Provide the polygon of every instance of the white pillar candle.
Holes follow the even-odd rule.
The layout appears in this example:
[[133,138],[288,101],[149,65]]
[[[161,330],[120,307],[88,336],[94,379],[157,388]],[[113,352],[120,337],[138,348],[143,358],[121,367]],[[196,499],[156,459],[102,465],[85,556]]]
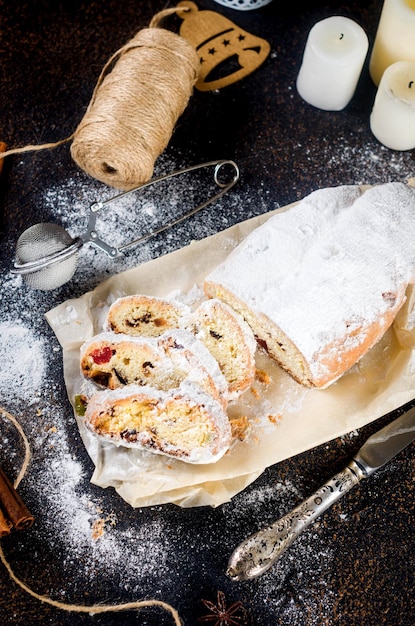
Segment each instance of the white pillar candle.
[[384,3],[370,59],[369,68],[370,74],[374,83],[379,85],[382,74],[389,65],[402,60],[415,61],[415,0],[384,0]]
[[409,150],[415,148],[415,62],[407,61],[400,61],[389,66],[383,73],[374,103],[370,118],[371,131],[380,142],[387,147],[396,150]]
[[355,22],[348,18],[340,16],[334,16],[325,19],[314,25],[308,35],[301,67],[297,79],[297,89],[300,95],[305,101],[319,109],[336,111],[341,110],[348,104],[354,94],[368,50],[368,38],[363,29]]

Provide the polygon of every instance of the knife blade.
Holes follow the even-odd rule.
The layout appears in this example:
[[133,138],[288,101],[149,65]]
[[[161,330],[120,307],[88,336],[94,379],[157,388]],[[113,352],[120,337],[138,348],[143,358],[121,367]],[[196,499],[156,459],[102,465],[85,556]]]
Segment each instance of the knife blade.
[[244,581],[256,578],[269,569],[302,532],[320,515],[363,479],[368,477],[391,460],[405,448],[415,440],[415,407],[412,407],[386,426],[369,437],[347,466],[324,484],[312,495],[301,503],[289,513],[270,525],[252,534],[236,548],[229,559],[226,574],[232,581]]

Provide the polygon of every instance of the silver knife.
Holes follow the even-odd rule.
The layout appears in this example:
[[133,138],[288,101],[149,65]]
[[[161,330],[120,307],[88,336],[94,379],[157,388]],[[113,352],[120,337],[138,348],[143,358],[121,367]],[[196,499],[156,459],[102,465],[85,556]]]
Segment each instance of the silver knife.
[[412,442],[415,438],[415,406],[367,439],[356,455],[346,467],[328,481],[311,496],[300,504],[289,513],[267,527],[251,535],[236,548],[229,559],[226,574],[232,581],[246,581],[257,577],[267,571],[300,534],[320,515],[352,488],[387,463]]

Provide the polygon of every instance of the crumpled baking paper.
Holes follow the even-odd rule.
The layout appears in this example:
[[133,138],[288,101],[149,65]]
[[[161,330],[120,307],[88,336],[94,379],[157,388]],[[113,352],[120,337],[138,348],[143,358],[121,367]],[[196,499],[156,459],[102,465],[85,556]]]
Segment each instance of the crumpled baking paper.
[[[182,507],[209,506],[216,507],[229,500],[257,478],[267,467],[350,432],[371,422],[415,397],[415,360],[413,353],[415,342],[414,295],[410,289],[407,301],[383,339],[356,365],[337,382],[325,390],[308,389],[295,382],[262,352],[257,351],[257,368],[269,375],[269,383],[258,381],[236,402],[229,407],[229,414],[234,417],[242,416],[248,419],[249,427],[244,439],[235,441],[226,455],[215,464],[193,465],[164,456],[103,443],[85,428],[82,417],[75,415],[83,442],[95,466],[91,482],[103,488],[112,487],[134,508],[173,502]],[[85,384],[79,369],[79,349],[83,342],[102,331],[107,309],[117,297],[137,293],[167,296],[177,292],[184,294],[200,286],[206,274],[225,258],[248,233],[271,216],[274,211],[246,221],[179,250],[112,277],[79,298],[66,301],[48,312],[46,316],[63,349],[64,378],[69,398],[74,407],[74,397],[81,392]],[[277,211],[290,209],[291,205]]]

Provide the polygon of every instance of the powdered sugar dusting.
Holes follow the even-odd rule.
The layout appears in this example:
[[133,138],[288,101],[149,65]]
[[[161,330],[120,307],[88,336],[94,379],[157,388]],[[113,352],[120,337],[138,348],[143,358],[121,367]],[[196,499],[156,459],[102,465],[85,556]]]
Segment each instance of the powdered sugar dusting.
[[[350,181],[344,181],[345,183],[350,182],[363,185],[372,183],[376,181],[398,180],[404,182],[411,171],[411,157],[409,153],[388,150],[385,146],[368,144],[364,146],[349,143],[346,137],[339,135],[339,142],[342,146],[341,150],[333,152],[331,147],[324,144],[327,149],[327,164],[330,169],[340,169],[349,173]],[[385,161],[387,161],[387,170],[385,167]]]
[[2,374],[0,378],[0,395],[4,402],[9,401],[18,395],[21,400],[32,405],[36,400],[44,378],[46,370],[44,354],[45,346],[42,338],[36,337],[32,329],[24,325],[17,320],[0,323],[0,361],[2,365]]
[[[142,579],[148,576],[156,577],[164,572],[166,557],[169,552],[165,537],[165,529],[161,518],[143,524],[139,527],[117,528],[118,520],[116,512],[103,510],[101,505],[89,495],[87,490],[82,489],[85,473],[81,463],[71,454],[68,442],[64,442],[60,454],[50,460],[50,464],[45,468],[38,486],[39,496],[53,513],[53,519],[47,516],[43,521],[44,527],[43,532],[48,532],[52,538],[52,546],[55,541],[63,545],[69,557],[78,562],[78,567],[83,578],[91,582],[96,574],[96,563],[105,563],[107,576],[117,574],[126,575],[130,585],[134,585],[134,578]],[[56,526],[61,530],[56,534]],[[81,554],[84,558],[78,559]]]

